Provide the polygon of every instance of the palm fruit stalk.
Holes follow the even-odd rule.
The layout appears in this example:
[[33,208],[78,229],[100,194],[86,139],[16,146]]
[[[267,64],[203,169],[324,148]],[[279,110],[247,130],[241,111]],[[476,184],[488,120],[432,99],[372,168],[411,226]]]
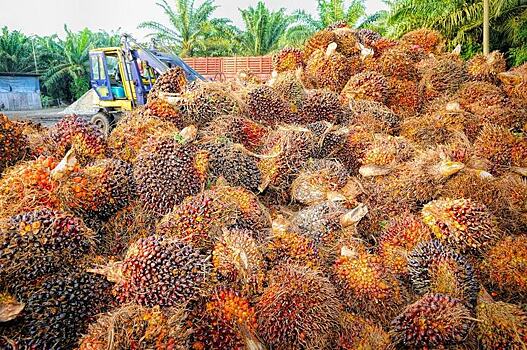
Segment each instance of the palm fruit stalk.
[[183,69],[179,67],[173,67],[168,70],[159,77],[156,81],[153,87],[149,93],[149,99],[156,98],[163,94],[177,94],[182,93],[185,89],[187,82],[186,75]]
[[340,319],[340,329],[338,338],[336,341],[336,349],[341,350],[371,349],[386,350],[390,349],[392,344],[388,333],[381,327],[368,319],[349,312],[342,312]]
[[303,348],[313,349],[318,348],[324,348],[329,345],[336,335],[338,330],[338,321],[335,316],[340,313],[341,308],[336,291],[327,278],[324,277],[304,266],[284,265],[272,270],[269,285],[264,291],[255,307],[258,318],[258,333],[269,347],[285,350]]
[[0,287],[7,288],[17,295],[23,295],[34,282],[41,277],[58,271],[62,271],[69,266],[75,265],[77,261],[87,254],[92,253],[95,245],[94,233],[85,226],[82,220],[72,215],[59,211],[54,211],[47,208],[35,211],[22,213],[12,217],[1,224],[0,233]]
[[184,242],[177,240],[155,235],[140,239],[131,244],[123,261],[93,270],[93,272],[103,274],[111,281],[116,283],[114,290],[117,300],[121,303],[133,302],[145,306],[151,307],[157,305],[164,307],[171,307],[198,297],[202,293],[208,288],[211,266],[208,257]]
[[422,222],[418,216],[408,213],[391,219],[384,228],[379,241],[378,253],[382,260],[383,265],[393,273],[402,276],[408,276],[408,256],[412,251],[416,245],[431,238],[431,233],[428,227]]
[[439,241],[434,240],[419,243],[408,255],[408,270],[413,288],[418,294],[422,295],[431,292],[444,294],[464,301],[469,308],[475,307],[477,301],[479,290],[479,283],[476,279],[473,267],[467,262],[465,258],[455,251],[446,247]]
[[186,143],[175,137],[163,137],[159,139],[151,139],[141,150],[133,167],[134,176],[137,186],[138,195],[146,210],[157,216],[161,216],[168,213],[174,206],[182,202],[185,197],[198,193],[202,187],[206,178],[207,162],[207,154],[199,151],[197,147],[191,143]]
[[64,157],[69,149],[73,149],[77,160],[82,164],[86,164],[96,159],[104,158],[107,152],[107,143],[101,130],[95,125],[76,115],[68,115],[63,118],[51,128],[49,130],[49,136],[55,150],[55,155],[59,157]]
[[527,101],[527,90],[526,86],[527,76],[527,62],[517,67],[513,68],[506,72],[500,73],[499,72],[498,77],[502,84],[502,87],[508,95],[508,96],[512,98],[516,98],[523,101]]
[[105,350],[109,348],[120,350],[136,349],[140,350],[153,349],[163,349],[184,350],[188,349],[189,336],[191,331],[187,328],[185,323],[187,315],[184,309],[180,307],[164,308],[157,306],[149,308],[134,304],[130,304],[115,309],[108,313],[99,315],[96,321],[89,325],[87,332],[82,338],[80,342],[79,350]]
[[196,350],[215,349],[225,349],[242,350],[253,345],[260,344],[255,335],[257,327],[257,319],[254,307],[250,305],[248,300],[234,291],[226,288],[218,288],[207,302],[203,305],[203,309],[199,314],[193,334],[192,349]]
[[230,229],[222,231],[223,233],[215,244],[213,249],[212,256],[213,270],[216,274],[219,280],[228,282],[232,288],[247,296],[255,295],[262,292],[265,275],[266,267],[260,244],[253,237],[254,233],[249,230],[239,229]]
[[298,69],[304,67],[304,58],[302,50],[295,48],[286,47],[282,49],[277,53],[273,57],[273,70],[279,73],[290,71],[294,71]]
[[341,92],[341,98],[344,103],[348,103],[353,100],[368,100],[378,102],[385,103],[388,95],[389,87],[386,77],[380,73],[373,71],[364,71],[364,72],[353,75],[345,85]]
[[527,291],[527,235],[519,235],[517,236],[509,236],[502,239],[485,254],[481,267],[482,271],[486,277],[485,281],[487,282],[489,288],[493,291],[499,292],[504,295],[521,295],[523,300]]
[[472,319],[470,311],[461,300],[442,294],[427,294],[414,303],[406,307],[404,311],[392,321],[390,333],[394,345],[399,349],[428,349],[445,348],[452,346],[461,345],[465,340],[472,327]]
[[4,114],[0,114],[0,176],[5,169],[13,165],[24,158],[29,152],[29,144],[28,140],[24,134],[22,128],[14,122],[10,121]]
[[454,247],[460,251],[465,252],[482,253],[496,242],[499,238],[501,234],[495,218],[483,204],[465,198],[455,199],[443,198],[426,203],[421,212],[423,220],[431,229],[436,238]]

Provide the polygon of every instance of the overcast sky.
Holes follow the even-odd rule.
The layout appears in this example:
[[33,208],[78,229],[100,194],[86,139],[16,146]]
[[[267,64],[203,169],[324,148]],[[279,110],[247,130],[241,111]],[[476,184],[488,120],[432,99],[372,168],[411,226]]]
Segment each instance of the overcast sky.
[[[166,23],[161,9],[155,5],[156,0],[0,0],[0,28],[7,25],[11,29],[18,29],[27,34],[49,35],[56,33],[63,34],[63,27],[65,23],[75,31],[88,27],[93,30],[102,29],[109,31],[121,28],[121,32],[131,33],[141,40],[149,31],[138,30],[137,26],[141,21],[154,20]],[[231,19],[237,26],[242,27],[242,22],[238,9],[257,4],[258,0],[243,1],[223,0],[216,0],[216,4],[220,6],[214,14],[218,17],[226,17]],[[316,11],[316,0],[287,1],[283,0],[263,0],[272,10],[284,7],[291,11],[302,8],[312,13]],[[366,0],[367,12],[370,14],[387,7],[381,0]],[[195,0],[196,4],[200,4],[201,0]],[[169,4],[174,0],[168,0]]]

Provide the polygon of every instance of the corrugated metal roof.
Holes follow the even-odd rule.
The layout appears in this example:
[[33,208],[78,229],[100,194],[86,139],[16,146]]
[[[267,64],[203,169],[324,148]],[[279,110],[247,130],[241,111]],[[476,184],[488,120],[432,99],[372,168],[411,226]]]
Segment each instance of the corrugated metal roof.
[[33,76],[37,77],[41,75],[42,74],[30,73],[25,73],[7,72],[0,72],[0,76]]

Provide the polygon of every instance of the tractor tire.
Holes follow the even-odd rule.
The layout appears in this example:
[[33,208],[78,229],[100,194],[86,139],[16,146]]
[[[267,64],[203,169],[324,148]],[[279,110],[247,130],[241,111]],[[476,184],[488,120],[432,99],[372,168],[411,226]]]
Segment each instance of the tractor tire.
[[109,135],[112,129],[113,125],[113,117],[103,112],[100,112],[96,114],[91,118],[91,122],[101,129],[106,138]]

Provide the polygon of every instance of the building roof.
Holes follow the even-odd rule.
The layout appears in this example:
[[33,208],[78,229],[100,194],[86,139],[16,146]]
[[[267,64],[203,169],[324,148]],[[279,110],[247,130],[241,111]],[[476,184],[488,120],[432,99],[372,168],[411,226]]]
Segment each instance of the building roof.
[[20,76],[27,76],[36,77],[40,76],[40,74],[32,73],[25,73],[7,72],[0,72],[0,76],[15,76],[13,77]]

